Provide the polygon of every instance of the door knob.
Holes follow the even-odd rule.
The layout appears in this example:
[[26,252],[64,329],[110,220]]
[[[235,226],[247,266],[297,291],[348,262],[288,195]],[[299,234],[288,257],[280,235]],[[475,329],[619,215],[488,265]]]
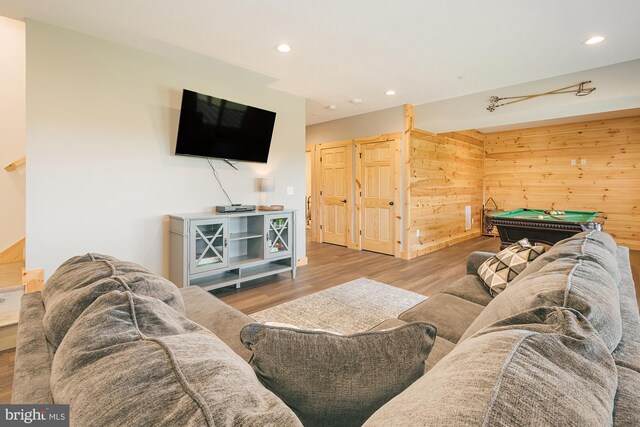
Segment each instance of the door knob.
[[393,200],[392,202],[391,200],[389,203],[390,206],[393,206],[394,204]]
[[345,199],[344,199],[340,202],[345,203],[348,201]]

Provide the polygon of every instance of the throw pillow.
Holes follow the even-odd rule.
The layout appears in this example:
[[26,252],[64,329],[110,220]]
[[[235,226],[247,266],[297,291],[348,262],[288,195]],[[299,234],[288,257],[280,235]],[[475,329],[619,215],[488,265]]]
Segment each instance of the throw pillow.
[[545,249],[541,246],[534,246],[525,238],[509,246],[488,259],[478,268],[478,275],[494,297],[505,289],[509,282],[513,281],[527,266],[531,262],[543,253]]
[[63,263],[53,274],[46,283],[42,292],[42,298],[46,311],[43,319],[43,323],[47,339],[54,349],[58,347],[69,329],[84,311],[99,297],[113,290],[128,291],[160,300],[182,314],[186,312],[180,291],[174,284],[137,264],[120,260],[110,256],[93,253],[71,258]]
[[99,297],[85,310],[71,327],[54,356],[51,369],[51,390],[54,401],[71,405],[70,422],[72,426],[179,426],[189,427],[216,426],[262,426],[303,427],[295,415],[282,401],[259,382],[252,368],[230,348],[208,330],[190,320],[158,299],[125,291],[114,290]]
[[241,342],[254,353],[250,362],[261,382],[285,402],[296,414],[305,426],[359,426],[379,408],[423,375],[425,362],[435,341],[436,331],[435,326],[422,322],[415,322],[384,331],[367,332],[344,336],[325,332],[303,330],[253,323],[244,327],[241,332]]

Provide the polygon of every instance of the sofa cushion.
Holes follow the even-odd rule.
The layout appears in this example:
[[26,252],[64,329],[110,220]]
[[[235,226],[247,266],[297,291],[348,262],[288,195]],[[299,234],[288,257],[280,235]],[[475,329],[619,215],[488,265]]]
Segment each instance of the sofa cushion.
[[477,275],[477,271],[480,265],[488,259],[496,254],[492,252],[474,251],[467,256],[466,261],[466,275]]
[[435,327],[422,322],[417,322],[378,332],[366,332],[345,336],[332,333],[271,326],[256,323],[245,326],[241,333],[242,342],[253,351],[253,356],[250,362],[263,384],[281,398],[298,416],[305,426],[359,426],[377,409],[420,377],[424,371],[424,365],[435,340]]
[[70,329],[54,356],[51,381],[54,403],[71,404],[71,425],[86,426],[120,425],[125,426],[153,426],[160,425],[193,426],[213,425],[220,426],[255,425],[301,426],[299,421],[280,399],[261,385],[250,366],[214,335],[157,299],[116,290],[100,297],[83,313]]
[[377,411],[364,425],[368,427],[381,426],[559,426],[598,426],[611,425],[613,405],[616,388],[616,369],[608,349],[584,317],[574,311],[560,308],[541,308],[520,314],[520,319],[511,319],[518,327],[499,325],[461,343],[420,379]]
[[504,290],[510,281],[511,282],[525,269],[527,265],[542,254],[545,250],[543,246],[533,246],[528,239],[524,238],[500,251],[482,263],[478,269],[477,274],[493,296],[495,296]]
[[640,373],[624,367],[617,366],[618,374],[618,386],[615,398],[615,404],[613,414],[613,426],[635,427],[640,426],[640,413],[639,409],[640,395]]
[[381,331],[390,329],[405,325],[407,322],[394,318],[390,318],[380,323],[369,330],[370,331]]
[[482,280],[476,275],[465,275],[441,291],[445,293],[453,295],[480,305],[486,306],[493,298]]
[[441,337],[436,336],[435,342],[431,351],[428,358],[425,363],[425,372],[427,372],[433,368],[438,362],[455,348],[456,344],[449,341]]
[[456,343],[478,315],[482,312],[485,307],[481,305],[453,295],[445,293],[440,293],[420,303],[401,314],[398,318],[406,322],[423,321],[431,324],[435,326],[437,330],[437,335],[451,342]]
[[113,290],[130,291],[135,294],[143,295],[155,298],[162,301],[181,313],[185,312],[183,300],[176,286],[167,280],[152,273],[140,265],[99,254],[90,253],[83,256],[76,256],[63,263],[54,273],[46,283],[42,292],[42,296],[46,311],[43,322],[47,339],[55,350],[71,326],[87,307],[95,301],[100,296]]
[[556,306],[575,309],[588,319],[612,352],[620,341],[622,329],[619,298],[617,285],[610,276],[600,265],[593,262],[576,259],[560,259],[547,265],[537,272],[532,274],[526,279],[510,286],[496,297],[477,318],[464,334],[461,340],[465,339],[482,329],[496,322],[532,308]]
[[191,320],[197,323],[211,331],[235,352],[247,361],[251,356],[251,352],[240,342],[240,330],[247,324],[255,321],[250,317],[228,305],[201,288],[195,286],[180,289],[186,309],[186,316]]
[[557,243],[546,252],[527,266],[527,268],[512,281],[509,286],[514,285],[531,274],[539,270],[548,264],[563,258],[588,260],[597,263],[605,269],[612,277],[617,284],[621,278],[615,258],[617,247],[615,242],[611,236],[606,233],[599,231],[593,230],[580,233]]

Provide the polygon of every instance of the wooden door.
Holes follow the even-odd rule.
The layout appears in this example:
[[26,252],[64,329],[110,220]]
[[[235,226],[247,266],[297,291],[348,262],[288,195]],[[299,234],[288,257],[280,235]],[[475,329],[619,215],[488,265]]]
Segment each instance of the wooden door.
[[321,188],[322,242],[347,246],[348,240],[348,219],[347,215],[348,191],[351,181],[349,162],[350,158],[349,154],[350,146],[343,146],[332,148],[323,148],[320,153],[321,177]]
[[361,202],[362,210],[361,226],[362,240],[362,249],[392,255],[394,251],[394,207],[395,201],[393,141],[361,144],[360,164],[362,192]]

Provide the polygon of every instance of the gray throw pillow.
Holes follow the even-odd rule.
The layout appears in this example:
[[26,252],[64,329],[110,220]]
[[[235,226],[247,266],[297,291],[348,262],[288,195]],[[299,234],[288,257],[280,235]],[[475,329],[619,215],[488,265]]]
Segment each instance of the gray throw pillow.
[[301,427],[300,422],[286,405],[260,383],[251,367],[216,336],[203,327],[191,321],[158,299],[115,290],[101,296],[85,310],[69,330],[54,356],[51,372],[51,390],[55,403],[70,404],[71,426],[266,426]]
[[423,375],[425,362],[435,341],[436,327],[423,322],[414,322],[392,329],[375,332],[367,332],[346,336],[325,332],[271,326],[255,323],[245,326],[241,332],[241,339],[245,346],[254,352],[250,362],[261,382],[284,401],[296,414],[305,426],[360,426],[372,413]]
[[533,246],[528,239],[524,238],[502,250],[484,262],[478,269],[478,275],[494,297],[505,289],[507,285],[517,277],[527,266],[530,263],[544,252],[544,247],[540,246]]
[[114,290],[126,291],[158,299],[181,313],[185,313],[184,303],[178,288],[171,282],[134,263],[120,260],[110,256],[91,253],[71,258],[62,264],[45,284],[42,297],[46,310],[43,323],[47,340],[57,349],[69,329],[82,313],[99,297]]

